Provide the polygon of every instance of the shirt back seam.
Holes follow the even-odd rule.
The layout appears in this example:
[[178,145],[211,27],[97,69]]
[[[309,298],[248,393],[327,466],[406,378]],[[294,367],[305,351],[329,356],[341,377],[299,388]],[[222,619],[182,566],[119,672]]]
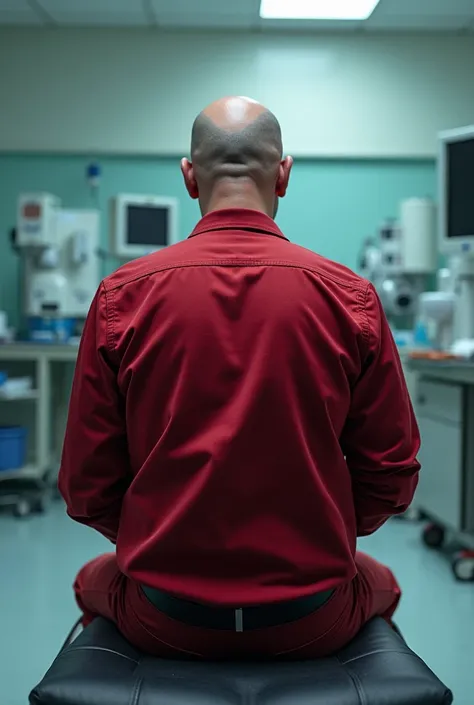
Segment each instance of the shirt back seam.
[[176,264],[165,265],[134,276],[127,279],[112,286],[108,287],[106,281],[103,282],[104,288],[111,293],[131,283],[158,273],[178,269],[196,267],[207,267],[211,266],[224,267],[254,267],[263,266],[280,267],[298,269],[311,272],[323,278],[333,282],[348,290],[356,290],[364,297],[366,287],[366,283],[349,283],[315,267],[305,265],[301,265],[282,260],[227,260],[188,261]]

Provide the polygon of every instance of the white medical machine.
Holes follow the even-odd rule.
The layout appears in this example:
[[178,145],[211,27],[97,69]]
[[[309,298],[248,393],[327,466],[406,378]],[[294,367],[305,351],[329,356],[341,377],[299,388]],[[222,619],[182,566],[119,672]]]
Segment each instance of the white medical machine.
[[179,237],[178,226],[178,199],[153,195],[127,194],[118,194],[111,202],[110,224],[111,246],[111,251],[114,256],[123,259],[133,259],[161,249],[177,242]]
[[377,289],[387,315],[389,319],[403,317],[405,321],[409,317],[414,319],[418,311],[418,302],[420,295],[426,288],[429,277],[436,271],[437,259],[436,236],[436,206],[430,199],[412,198],[400,203],[399,219],[386,221],[380,229],[377,239],[366,241],[359,264],[359,272],[371,281]]
[[35,339],[41,340],[41,329],[44,321],[85,319],[100,281],[100,274],[98,254],[99,242],[99,211],[62,209],[59,199],[48,193],[20,194],[18,202],[16,246],[23,258],[23,312],[37,333]]
[[433,322],[436,330],[439,346],[461,355],[469,357],[474,353],[474,126],[441,133],[439,139],[438,171],[439,175],[439,206],[438,239],[440,253],[448,257],[448,268],[439,273],[437,292],[423,295],[420,300],[421,314]]

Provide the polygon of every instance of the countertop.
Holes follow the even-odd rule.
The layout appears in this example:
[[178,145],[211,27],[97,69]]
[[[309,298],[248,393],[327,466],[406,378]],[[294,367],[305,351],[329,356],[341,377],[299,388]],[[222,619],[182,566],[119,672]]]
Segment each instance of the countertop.
[[78,345],[73,345],[65,344],[61,345],[53,344],[45,344],[22,342],[7,344],[0,345],[0,359],[5,361],[36,360],[41,357],[45,358],[52,361],[75,361],[78,353]]
[[425,359],[414,359],[408,358],[405,363],[409,369],[417,373],[424,378],[429,378],[438,380],[463,384],[474,384],[474,362],[470,361],[454,360],[440,361]]

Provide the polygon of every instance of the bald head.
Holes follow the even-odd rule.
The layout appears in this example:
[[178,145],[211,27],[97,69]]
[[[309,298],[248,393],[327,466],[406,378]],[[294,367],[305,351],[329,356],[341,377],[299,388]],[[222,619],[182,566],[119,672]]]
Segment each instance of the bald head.
[[235,97],[219,100],[207,107],[195,120],[192,131],[191,152],[193,162],[197,168],[203,169],[216,178],[227,176],[256,176],[258,171],[275,168],[282,156],[282,142],[280,126],[275,116],[260,104],[250,99]]
[[[279,179],[282,162],[282,139],[280,126],[275,116],[261,104],[248,98],[238,97],[227,97],[219,100],[211,104],[200,113],[193,124],[191,143],[192,172],[187,175],[192,177],[191,189],[185,170],[185,160],[183,160],[183,171],[190,194],[194,197],[199,196],[202,209],[206,211],[206,202],[216,191],[234,195],[234,201],[239,195],[239,201],[243,200],[243,192],[247,193],[249,197],[257,191],[263,197],[275,199],[275,190]],[[193,192],[193,182],[196,188]]]

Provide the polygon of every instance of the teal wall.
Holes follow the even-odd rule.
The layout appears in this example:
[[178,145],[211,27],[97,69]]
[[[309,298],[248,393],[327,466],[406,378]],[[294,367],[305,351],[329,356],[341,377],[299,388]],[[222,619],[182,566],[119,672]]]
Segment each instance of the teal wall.
[[[399,202],[408,196],[435,196],[435,161],[378,161],[300,160],[295,163],[292,183],[288,195],[280,205],[278,224],[293,241],[354,268],[362,240],[374,232],[384,218],[397,215]],[[17,195],[26,191],[47,191],[59,196],[66,208],[92,207],[94,202],[85,181],[85,167],[91,160],[81,156],[0,155],[0,309],[5,309],[13,326],[18,324],[19,288],[18,283],[19,271],[18,258],[10,248],[8,232],[15,224]],[[108,236],[108,198],[120,192],[153,193],[179,197],[180,202],[180,229],[183,237],[190,232],[199,216],[197,205],[187,198],[181,179],[178,159],[108,157],[100,159],[103,175],[100,186],[99,201],[103,213],[102,234],[104,247]]]

